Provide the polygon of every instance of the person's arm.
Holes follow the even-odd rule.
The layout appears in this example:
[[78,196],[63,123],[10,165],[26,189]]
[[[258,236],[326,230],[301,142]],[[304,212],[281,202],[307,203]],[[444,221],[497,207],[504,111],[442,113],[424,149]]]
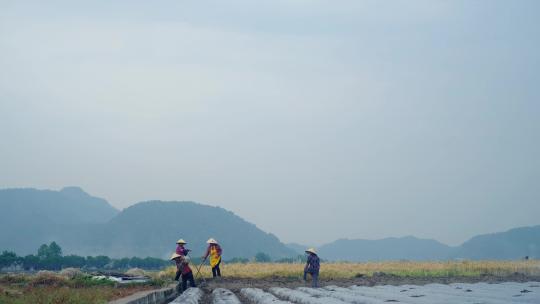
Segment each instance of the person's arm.
[[208,246],[206,251],[202,258],[205,259],[207,258],[210,252],[210,246]]
[[305,282],[307,279],[307,275],[309,264],[309,259],[306,263],[306,264],[304,268],[303,278]]
[[217,252],[218,256],[221,256],[222,254],[222,250],[221,246],[217,245]]
[[312,256],[308,256],[305,267],[305,270],[303,271],[307,272],[309,269],[312,263]]

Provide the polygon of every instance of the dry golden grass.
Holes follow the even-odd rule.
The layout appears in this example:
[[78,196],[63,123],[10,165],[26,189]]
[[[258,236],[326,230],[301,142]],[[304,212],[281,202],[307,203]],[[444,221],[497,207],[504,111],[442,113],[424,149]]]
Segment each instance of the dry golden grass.
[[[437,262],[410,262],[406,261],[386,262],[348,263],[321,263],[321,278],[352,278],[359,275],[372,276],[376,271],[400,276],[423,277],[446,277],[492,275],[499,276],[507,276],[516,273],[528,275],[540,275],[540,261],[530,260],[528,261],[459,261]],[[222,264],[221,269],[223,276],[241,278],[295,277],[300,277],[303,273],[304,264],[270,263],[251,263],[239,264]],[[163,279],[174,277],[175,267],[170,267],[154,275],[158,278]],[[206,277],[211,277],[211,271],[209,266],[204,266],[200,272]],[[197,269],[193,268],[194,274]]]

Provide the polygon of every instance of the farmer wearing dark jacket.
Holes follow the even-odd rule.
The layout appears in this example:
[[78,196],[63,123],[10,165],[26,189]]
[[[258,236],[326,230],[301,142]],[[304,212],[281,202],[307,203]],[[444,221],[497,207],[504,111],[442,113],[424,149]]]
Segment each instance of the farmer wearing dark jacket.
[[179,281],[180,275],[183,281],[178,283],[177,289],[179,293],[183,293],[187,288],[187,284],[189,280],[189,282],[191,287],[196,287],[196,286],[191,268],[189,266],[189,258],[175,253],[171,256],[171,260],[175,261],[177,269],[175,277],[175,281]]
[[222,250],[220,246],[215,239],[211,238],[206,242],[209,244],[207,249],[203,257],[204,261],[209,255],[210,257],[210,264],[212,268],[212,272],[214,279],[216,276],[221,277],[220,267],[221,261]]
[[319,257],[318,257],[314,248],[310,248],[305,251],[308,255],[306,264],[304,270],[304,280],[307,281],[307,276],[308,272],[311,275],[312,279],[312,287],[317,288],[318,286],[318,281],[320,266],[320,262]]

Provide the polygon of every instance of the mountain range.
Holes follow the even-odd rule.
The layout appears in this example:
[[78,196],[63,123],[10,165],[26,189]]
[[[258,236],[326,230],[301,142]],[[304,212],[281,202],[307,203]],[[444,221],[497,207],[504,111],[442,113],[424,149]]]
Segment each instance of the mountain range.
[[[340,261],[371,261],[394,260],[410,260],[414,261],[427,260],[443,260],[460,259],[483,260],[504,260],[521,259],[526,257],[540,259],[540,225],[536,226],[516,228],[503,232],[475,236],[461,245],[453,247],[431,239],[422,239],[411,236],[396,238],[388,238],[376,240],[352,239],[340,239],[328,244],[322,245],[318,251],[319,255],[327,260]],[[288,244],[289,248],[299,253],[303,252],[299,248],[306,247],[298,244]]]
[[[179,238],[186,239],[194,257],[202,254],[206,246],[205,242],[208,237],[216,238],[224,247],[224,260],[235,257],[250,258],[263,251],[274,259],[301,255],[307,246],[293,243],[285,245],[275,236],[260,229],[231,212],[224,209],[191,202],[165,201],[150,201],[138,203],[120,211],[111,206],[106,200],[91,196],[78,187],[68,187],[58,191],[29,189],[10,189],[0,190],[0,250],[12,250],[19,254],[32,254],[42,244],[55,241],[61,245],[65,254],[92,255],[106,255],[113,257],[149,256],[163,258],[168,257],[175,247],[175,241]],[[504,232],[476,236],[455,248],[430,239],[421,239],[411,236],[376,240],[342,239],[318,247],[319,255],[326,260],[369,261],[394,260],[500,259],[517,259],[525,257],[540,258],[540,226],[517,228]]]
[[195,256],[202,255],[206,247],[205,241],[210,237],[217,239],[224,248],[224,258],[240,257],[249,258],[254,256],[259,252],[264,252],[275,258],[287,257],[295,255],[294,251],[285,246],[273,235],[263,231],[229,211],[221,208],[198,204],[193,202],[174,202],[152,201],[138,203],[121,211],[117,210],[104,200],[90,196],[78,187],[70,187],[57,191],[26,189],[12,189],[0,190],[0,250],[12,250],[19,254],[33,254],[41,244],[55,241],[61,245],[65,253],[83,255],[105,255],[118,258],[135,256],[144,257],[148,256],[166,258],[175,250],[175,242],[180,238],[186,239]]

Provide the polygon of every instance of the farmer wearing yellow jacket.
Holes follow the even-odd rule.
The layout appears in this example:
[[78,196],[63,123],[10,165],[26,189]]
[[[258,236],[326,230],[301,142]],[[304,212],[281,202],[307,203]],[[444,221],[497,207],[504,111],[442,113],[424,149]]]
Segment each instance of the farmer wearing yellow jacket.
[[220,246],[215,239],[211,238],[206,242],[209,244],[205,254],[202,259],[206,259],[209,255],[210,257],[210,264],[212,268],[212,272],[214,279],[216,276],[221,277],[220,266],[221,260],[222,250]]

